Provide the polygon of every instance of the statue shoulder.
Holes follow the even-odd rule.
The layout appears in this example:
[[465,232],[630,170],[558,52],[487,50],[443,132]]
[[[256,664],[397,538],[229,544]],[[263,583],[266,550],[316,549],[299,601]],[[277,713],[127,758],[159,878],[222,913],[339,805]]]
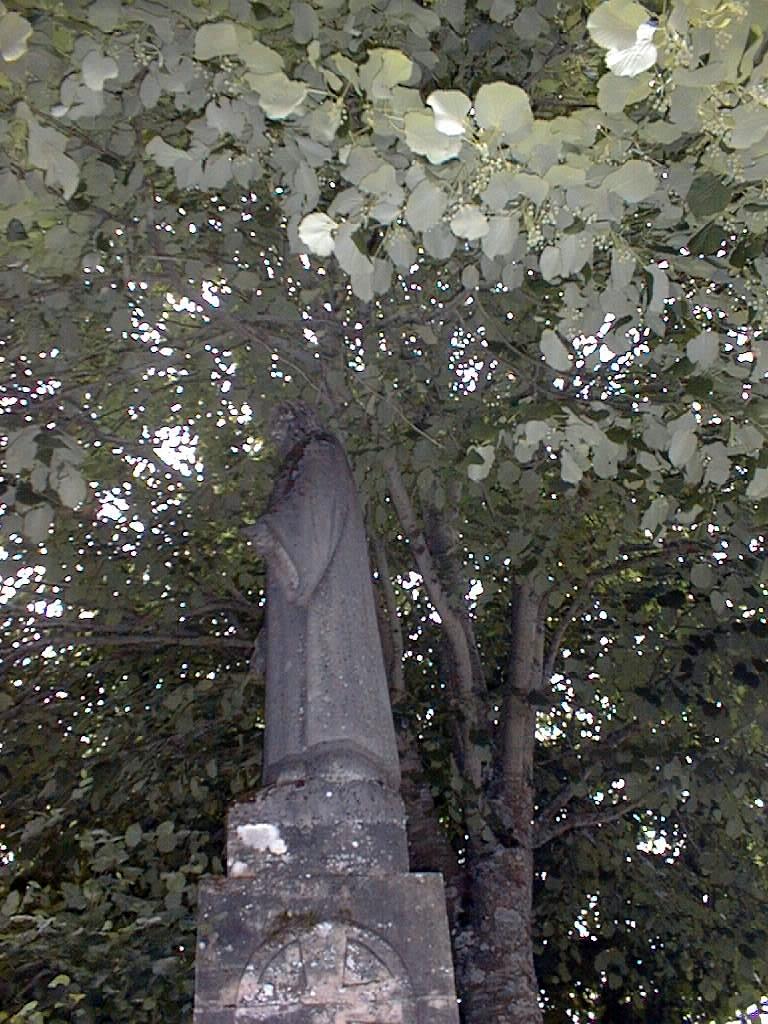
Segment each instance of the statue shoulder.
[[327,433],[319,433],[313,435],[296,448],[291,461],[299,472],[305,471],[311,467],[336,467],[347,466],[346,454],[341,444],[334,435]]

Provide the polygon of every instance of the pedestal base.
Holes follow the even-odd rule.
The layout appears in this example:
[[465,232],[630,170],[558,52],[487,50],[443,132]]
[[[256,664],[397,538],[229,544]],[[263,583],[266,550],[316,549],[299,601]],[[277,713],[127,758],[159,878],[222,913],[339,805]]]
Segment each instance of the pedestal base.
[[295,879],[291,885],[275,884],[271,878],[208,880],[201,884],[194,1024],[459,1024],[442,884],[440,876],[411,874],[381,878],[320,876]]
[[231,808],[228,826],[228,879],[204,879],[199,890],[199,917],[194,1024],[459,1024],[442,878],[435,874],[408,874],[403,804],[398,795],[376,781],[311,781],[267,787],[252,802]]

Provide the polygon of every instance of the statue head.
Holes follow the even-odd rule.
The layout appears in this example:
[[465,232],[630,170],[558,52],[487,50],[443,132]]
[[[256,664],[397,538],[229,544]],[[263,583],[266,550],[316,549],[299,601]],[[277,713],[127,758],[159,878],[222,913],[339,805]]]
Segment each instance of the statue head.
[[303,401],[282,401],[273,408],[268,423],[268,433],[280,456],[284,458],[295,446],[312,436],[324,432],[325,428],[313,408]]

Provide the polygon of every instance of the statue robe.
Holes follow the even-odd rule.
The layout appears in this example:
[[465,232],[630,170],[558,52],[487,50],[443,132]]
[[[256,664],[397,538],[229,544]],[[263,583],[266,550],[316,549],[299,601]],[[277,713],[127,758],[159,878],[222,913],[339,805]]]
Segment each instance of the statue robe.
[[311,777],[352,777],[377,779],[396,789],[399,785],[399,763],[373,594],[366,538],[355,484],[342,446],[331,434],[312,434],[292,449],[276,483],[265,515],[260,519],[283,550],[267,558],[267,663],[266,723],[263,776],[265,784]]

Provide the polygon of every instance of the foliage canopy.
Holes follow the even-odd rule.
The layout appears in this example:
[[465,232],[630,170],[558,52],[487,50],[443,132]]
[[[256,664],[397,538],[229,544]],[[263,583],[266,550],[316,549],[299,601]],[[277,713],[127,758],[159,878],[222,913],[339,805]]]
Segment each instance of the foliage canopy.
[[[346,440],[366,505],[399,725],[416,749],[414,774],[460,861],[503,846],[510,827],[499,792],[517,698],[536,714],[536,955],[547,1021],[594,1011],[596,1019],[721,1021],[766,990],[766,700],[765,535],[768,407],[768,9],[762,0],[572,3],[498,0],[251,2],[26,2],[0,5],[0,200],[4,467],[3,516],[2,832],[0,1022],[185,1020],[190,1008],[196,878],[220,864],[225,805],[258,784],[261,685],[247,665],[261,618],[261,570],[237,530],[262,508],[271,470],[261,431],[269,405],[286,392],[316,401]],[[522,647],[509,611],[521,589],[536,600],[544,648],[536,682],[516,691],[512,663]]]

